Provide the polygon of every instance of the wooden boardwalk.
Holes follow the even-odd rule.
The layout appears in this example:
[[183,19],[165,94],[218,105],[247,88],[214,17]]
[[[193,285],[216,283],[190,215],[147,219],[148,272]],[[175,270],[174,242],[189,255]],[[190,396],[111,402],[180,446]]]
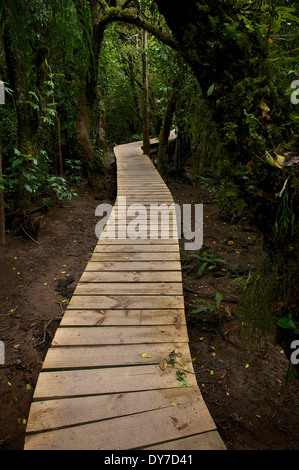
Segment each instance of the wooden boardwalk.
[[[58,450],[182,450],[225,449],[197,385],[189,350],[189,343],[185,317],[179,248],[175,226],[167,236],[167,227],[158,221],[159,238],[150,238],[149,227],[144,228],[148,238],[134,240],[130,238],[122,239],[104,238],[114,226],[121,230],[135,228],[129,224],[137,215],[127,213],[127,221],[122,220],[120,211],[125,195],[127,205],[142,204],[148,208],[151,203],[171,205],[173,201],[171,194],[148,157],[142,154],[140,142],[116,147],[118,193],[116,203],[107,223],[107,232],[103,232],[80,280],[46,356],[35,390],[26,428],[25,449]],[[175,222],[175,213],[168,211],[169,218]],[[187,382],[179,388],[183,379]]]

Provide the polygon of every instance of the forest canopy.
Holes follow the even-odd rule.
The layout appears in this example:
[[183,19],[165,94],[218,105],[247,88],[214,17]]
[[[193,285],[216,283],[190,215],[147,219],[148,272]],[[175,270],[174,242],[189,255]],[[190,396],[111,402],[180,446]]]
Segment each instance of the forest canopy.
[[[266,273],[266,282],[257,284],[264,277],[253,278],[247,287],[247,296],[266,291],[267,302],[262,304],[260,314],[272,318],[269,330],[275,329],[275,338],[289,356],[291,340],[298,337],[299,322],[297,269],[298,263],[298,139],[299,125],[298,26],[297,3],[286,0],[214,0],[210,1],[156,0],[30,0],[3,0],[0,9],[0,78],[5,88],[5,103],[0,106],[0,239],[5,242],[5,230],[11,230],[37,204],[49,205],[53,199],[65,200],[77,194],[69,181],[69,174],[84,174],[95,192],[100,193],[105,184],[105,157],[114,145],[141,139],[145,153],[150,154],[150,137],[160,137],[157,166],[164,179],[172,172],[183,172],[187,164],[191,165],[195,178],[199,179],[207,162],[219,177],[222,208],[232,214],[241,211],[260,234],[266,259],[263,269]],[[174,150],[168,144],[170,128],[175,128],[177,137]]]

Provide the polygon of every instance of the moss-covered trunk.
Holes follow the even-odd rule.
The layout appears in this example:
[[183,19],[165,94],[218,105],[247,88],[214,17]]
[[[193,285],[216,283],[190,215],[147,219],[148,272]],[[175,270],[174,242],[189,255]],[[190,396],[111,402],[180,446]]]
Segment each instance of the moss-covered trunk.
[[173,115],[175,110],[177,94],[177,89],[173,88],[169,95],[167,104],[159,137],[158,163],[158,167],[159,171],[163,176],[166,175],[169,169],[168,160],[168,141],[170,133],[172,122]]
[[100,191],[103,187],[104,183],[104,165],[102,159],[94,150],[90,137],[90,130],[93,123],[97,127],[98,120],[96,116],[96,112],[98,103],[98,90],[97,92],[99,63],[100,53],[106,25],[101,24],[98,17],[97,2],[91,1],[90,6],[92,17],[91,48],[88,69],[86,73],[85,82],[76,124],[76,149],[82,163],[90,184],[96,191]]

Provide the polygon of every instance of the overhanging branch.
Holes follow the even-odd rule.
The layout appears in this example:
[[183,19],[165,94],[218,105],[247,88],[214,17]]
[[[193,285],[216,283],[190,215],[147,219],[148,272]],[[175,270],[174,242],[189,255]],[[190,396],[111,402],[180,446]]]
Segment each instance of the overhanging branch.
[[109,9],[109,6],[107,2],[105,1],[107,0],[98,0],[98,2],[100,6],[103,10],[105,10]]
[[158,39],[163,43],[169,46],[173,49],[178,51],[182,49],[179,44],[170,33],[167,32],[160,27],[152,23],[146,19],[139,16],[134,13],[124,10],[117,8],[108,8],[108,10],[105,10],[103,15],[99,23],[105,25],[114,22],[121,22],[134,25],[138,27],[142,28],[154,36]]
[[134,3],[132,2],[136,0],[126,0],[122,6],[121,7],[122,11],[123,10],[129,7],[131,3]]

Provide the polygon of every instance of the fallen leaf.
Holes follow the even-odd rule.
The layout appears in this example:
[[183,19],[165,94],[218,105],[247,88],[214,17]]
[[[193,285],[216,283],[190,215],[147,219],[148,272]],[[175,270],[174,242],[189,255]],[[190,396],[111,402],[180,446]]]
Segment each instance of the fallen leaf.
[[181,323],[179,322],[175,322],[175,324],[174,324],[176,329],[179,329],[181,325]]
[[170,417],[174,425],[177,425],[178,421],[177,418],[173,417]]
[[188,425],[188,423],[185,423],[180,426],[177,426],[177,429],[180,430],[186,428]]
[[152,355],[147,353],[144,353],[140,354],[141,357],[146,358],[151,358],[152,356]]
[[173,406],[177,406],[177,403],[173,401],[171,402]]
[[270,111],[270,108],[262,101],[261,100],[259,107],[260,105],[260,107],[263,111],[268,112]]
[[227,371],[219,378],[222,379],[227,375]]
[[160,368],[163,372],[167,367],[167,362],[160,362],[159,365]]

